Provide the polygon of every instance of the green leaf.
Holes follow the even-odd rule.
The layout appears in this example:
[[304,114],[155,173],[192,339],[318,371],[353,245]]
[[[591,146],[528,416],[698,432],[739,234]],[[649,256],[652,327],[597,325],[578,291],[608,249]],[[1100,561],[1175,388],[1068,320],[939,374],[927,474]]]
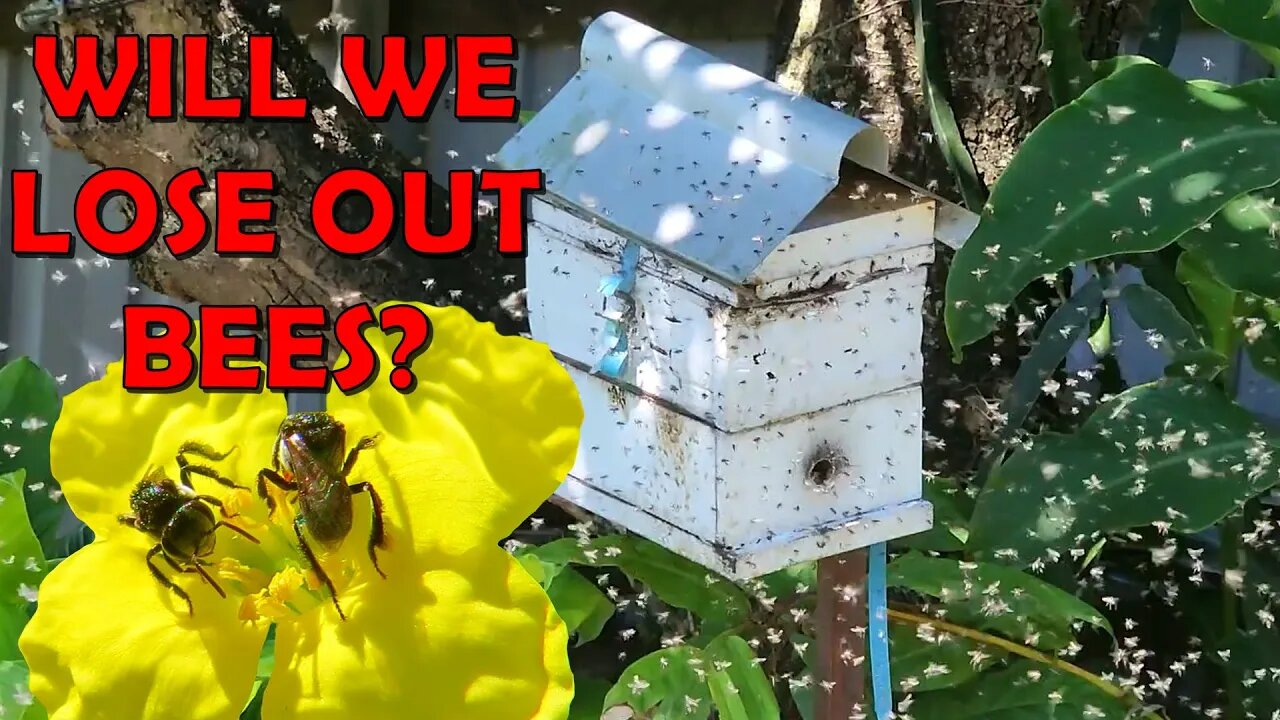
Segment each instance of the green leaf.
[[272,674],[274,669],[275,657],[274,653],[276,637],[277,626],[273,623],[269,629],[262,648],[261,647],[256,673],[256,677],[260,680],[267,680]]
[[47,572],[47,566],[39,542],[32,531],[23,500],[24,472],[20,470],[0,476],[0,548],[6,559],[0,566],[0,660],[21,660],[21,655],[17,646],[17,640],[26,624],[30,602],[25,596],[35,592]]
[[968,534],[967,524],[974,504],[951,478],[933,478],[926,481],[923,486],[923,496],[933,507],[933,527],[929,530],[899,539],[892,543],[895,548],[900,547],[922,551],[951,552],[963,550]]
[[1280,177],[1280,125],[1259,112],[1260,104],[1280,104],[1280,81],[1264,81],[1216,92],[1182,81],[1155,63],[1136,63],[1098,82],[1073,103],[1056,111],[1030,135],[1001,178],[975,232],[957,252],[947,279],[946,324],[952,347],[958,351],[986,335],[1030,281],[1080,261],[1160,249],[1216,213],[1231,197],[1275,183]]
[[786,567],[764,576],[759,579],[763,591],[768,597],[777,598],[791,598],[797,595],[811,592],[815,590],[817,585],[817,565],[815,560]]
[[38,700],[33,700],[33,703],[27,707],[26,712],[21,716],[23,720],[48,720],[48,713]]
[[84,524],[77,520],[61,497],[58,485],[50,471],[50,439],[61,408],[61,401],[54,378],[28,358],[22,357],[0,368],[0,422],[0,448],[18,448],[0,452],[0,475],[22,468],[26,471],[24,495],[31,519],[31,525],[40,541],[46,558],[64,557],[83,543]]
[[1280,17],[1273,12],[1274,0],[1191,0],[1192,7],[1204,21],[1246,42],[1273,65],[1280,61]]
[[1160,348],[1167,358],[1172,358],[1180,353],[1203,349],[1204,345],[1197,331],[1178,311],[1172,302],[1155,289],[1143,284],[1131,284],[1122,289],[1121,296],[1130,314],[1138,326],[1147,332],[1147,338],[1133,338]]
[[34,703],[34,699],[30,694],[28,688],[28,668],[22,660],[0,662],[0,718],[21,718]]
[[1111,321],[1112,315],[1110,305],[1103,307],[1102,321],[1096,331],[1090,335],[1087,341],[1091,351],[1095,357],[1100,359],[1110,355],[1114,346]]
[[1179,239],[1179,244],[1194,252],[1206,269],[1232,289],[1249,292],[1273,299],[1280,299],[1280,238],[1276,235],[1280,226],[1280,209],[1277,205],[1278,189],[1274,187],[1233,198],[1208,222],[1191,230]]
[[261,720],[261,713],[268,681],[261,679],[256,679],[253,685],[250,698],[240,715],[240,720]]
[[1062,363],[1071,347],[1089,331],[1091,319],[1102,304],[1103,290],[1101,281],[1096,277],[1083,286],[1055,311],[1046,323],[1030,352],[1022,359],[1012,381],[1012,388],[1001,404],[1000,413],[1006,417],[1006,423],[1000,434],[1000,447],[1024,425],[1041,392],[1041,386]]
[[607,709],[623,705],[640,712],[649,712],[656,709],[650,716],[653,720],[706,720],[710,713],[712,701],[706,680],[699,673],[708,669],[701,650],[687,645],[680,645],[653,652],[632,663],[606,695],[603,705]]
[[1238,298],[1235,313],[1236,319],[1241,323],[1245,351],[1255,369],[1274,380],[1280,381],[1280,301],[1266,299],[1241,292]]
[[1188,0],[1156,0],[1148,13],[1147,22],[1140,45],[1140,54],[1167,68],[1172,62],[1181,33],[1183,15]]
[[947,692],[928,693],[917,697],[911,707],[911,715],[914,720],[1079,720],[1086,717],[1095,720],[1124,720],[1128,711],[1126,704],[1079,677],[1028,661],[1020,661],[1001,671],[984,674],[980,679]]
[[889,626],[891,675],[897,691],[903,693],[919,693],[937,691],[957,686],[971,681],[987,669],[1007,656],[1006,652],[997,648],[983,645],[967,638],[952,635],[931,627],[894,623]]
[[1073,5],[1066,0],[1043,0],[1038,12],[1038,17],[1041,30],[1041,54],[1048,58],[1047,73],[1050,93],[1056,106],[1067,105],[1090,87],[1095,78],[1093,70],[1085,58],[1078,30],[1078,19]]
[[745,620],[750,610],[750,603],[745,592],[730,581],[689,560],[675,554],[652,542],[636,536],[611,535],[598,538],[585,543],[571,537],[542,545],[521,549],[520,555],[531,555],[553,565],[578,564],[596,567],[616,567],[629,577],[646,584],[664,603],[691,611],[704,622],[703,632],[714,634],[739,624]]
[[1218,375],[1228,367],[1228,361],[1226,357],[1214,350],[1207,348],[1200,349],[1177,353],[1171,360],[1164,372],[1166,376],[1182,378],[1207,382],[1213,381]]
[[573,569],[567,568],[557,573],[545,591],[557,613],[566,624],[570,633],[576,633],[578,647],[597,638],[615,611],[615,606],[595,584]]
[[997,633],[1024,644],[1047,650],[1056,650],[1067,646],[1074,639],[1073,624],[1081,620],[1111,634],[1111,628],[1105,618],[1088,604],[1058,588],[1013,567],[987,563],[968,563],[946,558],[931,558],[911,552],[894,560],[888,567],[890,586],[907,588],[917,593],[939,599],[947,611],[946,620],[964,626]]
[[[803,678],[792,677],[788,679],[789,691],[798,712],[803,720],[814,720],[815,714],[815,679],[811,673],[806,673]],[[798,633],[792,635],[790,639],[794,651],[799,655],[806,670],[811,670],[813,666],[813,656],[815,651],[813,638]]]
[[1097,409],[1075,434],[1043,433],[1027,448],[1016,452],[998,469],[980,495],[971,525],[970,549],[982,557],[997,555],[1026,563],[1075,548],[1087,549],[1100,535],[1155,524],[1179,532],[1197,532],[1212,525],[1238,506],[1277,482],[1271,456],[1275,444],[1254,418],[1215,387],[1165,379],[1129,390]]
[[922,73],[922,86],[933,129],[945,160],[963,196],[965,205],[976,213],[986,202],[987,190],[974,164],[948,100],[949,75],[945,65],[945,48],[939,40],[935,18],[937,0],[912,0],[914,20],[917,61]]
[[1212,348],[1224,357],[1229,355],[1235,344],[1236,331],[1234,325],[1236,293],[1218,280],[1208,268],[1207,263],[1197,252],[1187,251],[1180,256],[1176,268],[1176,277],[1184,284],[1208,331]]
[[575,691],[569,715],[568,720],[600,720],[604,707],[604,701],[611,688],[611,684],[598,678],[590,677],[575,677]]
[[709,664],[707,683],[719,716],[720,720],[779,720],[780,711],[772,685],[749,644],[741,637],[731,634],[718,636],[708,644],[703,653]]
[[518,118],[518,124],[521,126],[527,125],[534,117],[537,113],[537,111],[520,111]]
[[1134,65],[1143,64],[1156,64],[1150,58],[1139,55],[1123,55],[1090,62],[1098,82]]
[[1230,651],[1229,666],[1237,677],[1252,681],[1243,685],[1243,692],[1249,705],[1251,717],[1270,718],[1280,711],[1280,682],[1276,678],[1273,668],[1280,667],[1280,650],[1275,641],[1275,629],[1269,630],[1259,627],[1237,633],[1229,646]]

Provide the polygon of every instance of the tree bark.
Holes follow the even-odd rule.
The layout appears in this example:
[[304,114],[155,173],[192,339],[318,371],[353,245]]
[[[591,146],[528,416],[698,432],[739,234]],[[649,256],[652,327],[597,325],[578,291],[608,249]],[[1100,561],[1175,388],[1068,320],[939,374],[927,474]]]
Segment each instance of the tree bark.
[[[787,0],[781,10],[777,51],[779,83],[869,120],[886,133],[891,145],[891,170],[896,174],[958,202],[961,196],[936,142],[922,91],[911,0]],[[986,186],[993,185],[1025,137],[1053,109],[1044,79],[1036,0],[931,0],[937,5],[936,20],[950,86],[949,99],[965,143]],[[951,252],[938,245],[938,258],[931,271],[925,319],[925,428],[932,435],[927,454],[927,467],[948,474],[971,471],[999,427],[995,409],[1016,366],[1019,344],[1012,329],[1003,329],[987,340],[966,349],[963,363],[953,364],[941,319],[943,292]],[[1086,55],[1093,59],[1114,56],[1123,31],[1141,18],[1141,3],[1124,0],[1078,0],[1079,27]]]
[[[93,34],[108,39],[121,34],[208,34],[212,36],[211,85],[214,95],[244,96],[247,86],[247,36],[266,33],[277,37],[278,92],[308,97],[313,115],[307,123],[247,121],[231,123],[151,122],[145,115],[145,74],[120,121],[101,122],[88,112],[80,122],[61,122],[45,109],[46,128],[57,144],[79,150],[89,162],[106,167],[128,167],[141,173],[158,189],[185,168],[201,168],[211,180],[218,169],[269,169],[278,177],[276,227],[282,243],[278,258],[228,259],[215,256],[209,246],[192,258],[177,261],[158,243],[132,263],[141,282],[176,299],[211,304],[319,304],[335,312],[358,301],[417,300],[439,305],[462,305],[482,320],[493,320],[503,333],[523,330],[519,316],[501,309],[502,300],[523,286],[523,261],[496,254],[490,220],[482,217],[474,251],[463,260],[431,260],[407,251],[397,238],[378,256],[355,262],[325,249],[312,230],[309,201],[320,180],[342,168],[370,168],[395,190],[402,172],[414,168],[343,95],[281,15],[279,5],[258,0],[149,0],[95,14],[74,14],[59,25],[59,33],[65,40],[76,34]],[[369,220],[367,204],[347,201],[340,209],[339,224],[346,228],[363,228]],[[446,218],[446,194],[437,187],[430,197],[433,219]],[[64,43],[63,68],[69,67],[69,43]],[[214,215],[211,201],[204,206],[211,219]],[[108,52],[107,68],[115,63]]]

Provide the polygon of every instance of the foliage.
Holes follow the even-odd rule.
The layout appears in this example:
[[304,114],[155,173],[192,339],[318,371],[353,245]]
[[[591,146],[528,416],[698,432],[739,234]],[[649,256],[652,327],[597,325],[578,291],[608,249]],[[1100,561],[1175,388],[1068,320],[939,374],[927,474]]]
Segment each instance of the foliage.
[[59,413],[60,402],[54,378],[28,358],[21,357],[0,367],[0,556],[0,717],[39,720],[47,715],[26,688],[28,669],[16,643],[34,609],[40,582],[54,565],[87,541],[81,524],[67,508],[49,468],[49,444],[53,425]]
[[[898,712],[915,720],[1089,718],[1273,717],[1280,709],[1280,651],[1272,641],[1276,609],[1275,510],[1263,500],[1280,479],[1274,430],[1235,402],[1234,389],[1243,356],[1262,372],[1280,377],[1280,224],[1273,185],[1280,181],[1280,80],[1262,80],[1235,86],[1179,79],[1166,69],[1180,28],[1183,0],[1154,2],[1142,54],[1089,62],[1082,56],[1076,12],[1068,0],[1044,0],[1039,11],[1047,85],[1058,109],[1031,135],[993,189],[976,232],[954,258],[946,292],[947,332],[957,353],[990,332],[1036,278],[1061,283],[1060,273],[1088,266],[1094,277],[1043,315],[997,414],[1005,423],[981,466],[965,477],[930,478],[923,491],[936,510],[933,530],[894,541],[889,575],[891,666]],[[549,591],[564,581],[555,606],[577,632],[582,648],[644,636],[643,651],[608,677],[609,691],[592,690],[584,718],[623,704],[645,718],[810,717],[821,683],[812,673],[816,571],[809,563],[740,585],[718,578],[638,537],[581,534],[517,551]],[[1272,2],[1191,0],[1201,18],[1249,42],[1267,58],[1276,53]],[[1165,358],[1164,378],[1135,388],[1122,385],[1112,351],[1124,343],[1147,343]],[[930,75],[929,108],[960,186],[975,197],[962,140],[948,135],[945,83]],[[1027,427],[1038,407],[1062,394],[1093,395],[1049,431]],[[722,694],[709,655],[728,643],[739,653],[730,667],[751,671],[733,679],[737,697]],[[1078,377],[1059,374],[1068,351],[1087,339],[1100,365]],[[1146,284],[1121,284],[1115,273],[1121,263],[1140,268]],[[1112,321],[1121,315],[1139,326],[1138,336],[1112,337]],[[926,18],[930,3],[915,3],[917,21]],[[775,691],[777,708],[760,700]]]
[[[1149,344],[1165,358],[1164,378],[1138,387],[1106,387],[1102,403],[1075,425],[993,449],[990,469],[971,486],[977,496],[963,552],[967,557],[1085,588],[1113,609],[1125,605],[1168,625],[1171,616],[1197,619],[1156,642],[1161,649],[1132,669],[1127,693],[1164,706],[1164,713],[1196,712],[1236,720],[1280,713],[1280,649],[1260,639],[1273,632],[1275,601],[1256,558],[1274,552],[1274,511],[1268,499],[1280,478],[1274,459],[1280,435],[1236,402],[1236,384],[1243,364],[1280,379],[1280,281],[1275,185],[1280,181],[1280,80],[1264,79],[1233,86],[1180,79],[1166,69],[1167,51],[1153,49],[1154,62],[1128,57],[1094,65],[1093,83],[1070,98],[1068,81],[1079,76],[1079,50],[1062,3],[1046,0],[1040,15],[1054,59],[1048,74],[1059,108],[1029,136],[994,188],[978,227],[954,260],[946,289],[947,332],[956,353],[990,332],[1033,281],[1090,263],[1105,298],[1107,315],[1123,311],[1142,332],[1121,342]],[[1190,0],[1200,18],[1249,44],[1273,64],[1280,59],[1280,25],[1271,0]],[[1013,665],[972,684],[986,717],[1049,717],[1021,709],[1024,699],[1038,705],[1048,687],[1079,676],[1059,673],[1028,695]],[[1078,718],[1086,704],[1106,716],[1105,696],[1078,696],[1064,684],[1057,716]],[[1038,380],[1059,363],[1065,352],[1040,340],[1027,357]],[[1024,422],[1028,381],[1016,383],[1006,440]],[[912,712],[967,714],[938,694],[917,701]],[[1143,583],[1164,588],[1167,618],[1134,588]],[[1177,27],[1171,3],[1157,3],[1150,22],[1164,28]],[[1116,278],[1121,264],[1140,268],[1147,284],[1127,285]],[[1094,304],[1096,295],[1081,292],[1058,310],[1081,318],[1074,306]],[[1208,670],[1187,671],[1204,653],[1212,654]],[[1062,385],[1048,381],[1038,390],[1053,396]],[[1171,702],[1180,685],[1187,701]],[[1189,580],[1194,590],[1177,592]]]

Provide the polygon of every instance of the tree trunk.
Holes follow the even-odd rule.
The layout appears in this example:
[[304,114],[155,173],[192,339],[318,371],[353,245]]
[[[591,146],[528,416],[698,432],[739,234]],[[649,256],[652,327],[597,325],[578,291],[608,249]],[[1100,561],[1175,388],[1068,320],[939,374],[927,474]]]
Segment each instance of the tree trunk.
[[[413,168],[348,101],[281,16],[279,5],[258,0],[150,0],[95,14],[75,14],[59,25],[63,39],[82,33],[101,36],[202,33],[212,35],[211,88],[215,95],[244,96],[247,85],[247,35],[268,33],[277,37],[278,91],[311,99],[311,122],[293,123],[247,121],[231,123],[154,123],[145,117],[145,73],[122,121],[101,123],[88,112],[82,122],[64,123],[46,111],[45,123],[55,143],[79,150],[92,164],[133,168],[161,189],[173,175],[190,167],[201,168],[210,179],[217,169],[270,169],[278,178],[276,226],[282,243],[278,259],[227,259],[216,257],[208,246],[195,257],[177,262],[159,243],[132,264],[143,283],[176,299],[211,304],[320,304],[335,312],[358,301],[410,300],[466,306],[480,320],[493,320],[504,333],[522,330],[518,317],[501,309],[501,301],[522,286],[523,261],[499,257],[494,248],[491,225],[484,217],[474,252],[463,261],[452,259],[433,261],[407,251],[398,239],[377,257],[357,262],[335,255],[320,243],[310,225],[310,198],[321,179],[342,168],[370,168],[394,189],[403,171]],[[339,225],[353,230],[368,223],[368,204],[347,202],[340,209]],[[446,194],[438,188],[431,196],[432,218],[445,218]],[[64,43],[63,68],[69,67],[69,43]]]
[[[896,174],[959,202],[961,196],[933,136],[933,127],[922,92],[911,0],[786,0],[781,11],[777,74],[782,84],[860,116],[884,130],[891,144],[891,168]],[[1039,1],[1003,2],[996,0],[927,0],[936,4],[937,33],[950,86],[950,103],[966,145],[985,184],[990,188],[1029,132],[1053,109],[1044,79],[1037,11]],[[943,292],[950,253],[939,245],[925,308],[925,427],[932,436],[926,465],[945,474],[970,471],[998,428],[995,410],[1016,365],[1019,345],[1014,332],[1007,328],[966,350],[963,364],[953,365],[941,320]],[[1078,0],[1079,28],[1087,56],[1094,59],[1115,55],[1122,32],[1142,15],[1137,7],[1122,0]]]

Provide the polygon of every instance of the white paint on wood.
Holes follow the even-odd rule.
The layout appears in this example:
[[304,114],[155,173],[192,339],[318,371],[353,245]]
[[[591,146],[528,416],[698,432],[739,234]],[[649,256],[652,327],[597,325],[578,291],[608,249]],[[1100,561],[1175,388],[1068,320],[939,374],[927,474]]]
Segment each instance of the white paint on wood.
[[[763,301],[743,297],[722,285],[676,271],[651,251],[643,250],[632,298],[635,304],[629,339],[630,356],[619,382],[680,407],[683,411],[728,432],[757,427],[921,382],[921,314],[928,262],[933,258],[928,232],[931,218],[924,216],[914,238],[899,237],[906,250],[823,268],[825,243],[795,244],[797,256],[804,246],[819,260],[809,270],[808,280],[822,282],[822,290]],[[617,269],[623,238],[597,225],[588,239],[556,230],[568,227],[578,234],[586,223],[560,210],[535,213],[541,221],[531,229],[527,276],[531,333],[559,354],[589,367],[605,350],[602,339],[604,297],[598,293],[600,280]],[[893,224],[877,213],[864,223],[846,223],[851,236],[862,235],[870,245],[885,247],[873,233],[893,233]]]
[[691,558],[731,574],[764,572],[823,555],[925,530],[931,525],[928,504],[921,501],[920,389],[916,385],[754,430],[726,433],[645,396],[629,393],[571,363],[566,364],[583,401],[585,416],[577,461],[559,495]]

